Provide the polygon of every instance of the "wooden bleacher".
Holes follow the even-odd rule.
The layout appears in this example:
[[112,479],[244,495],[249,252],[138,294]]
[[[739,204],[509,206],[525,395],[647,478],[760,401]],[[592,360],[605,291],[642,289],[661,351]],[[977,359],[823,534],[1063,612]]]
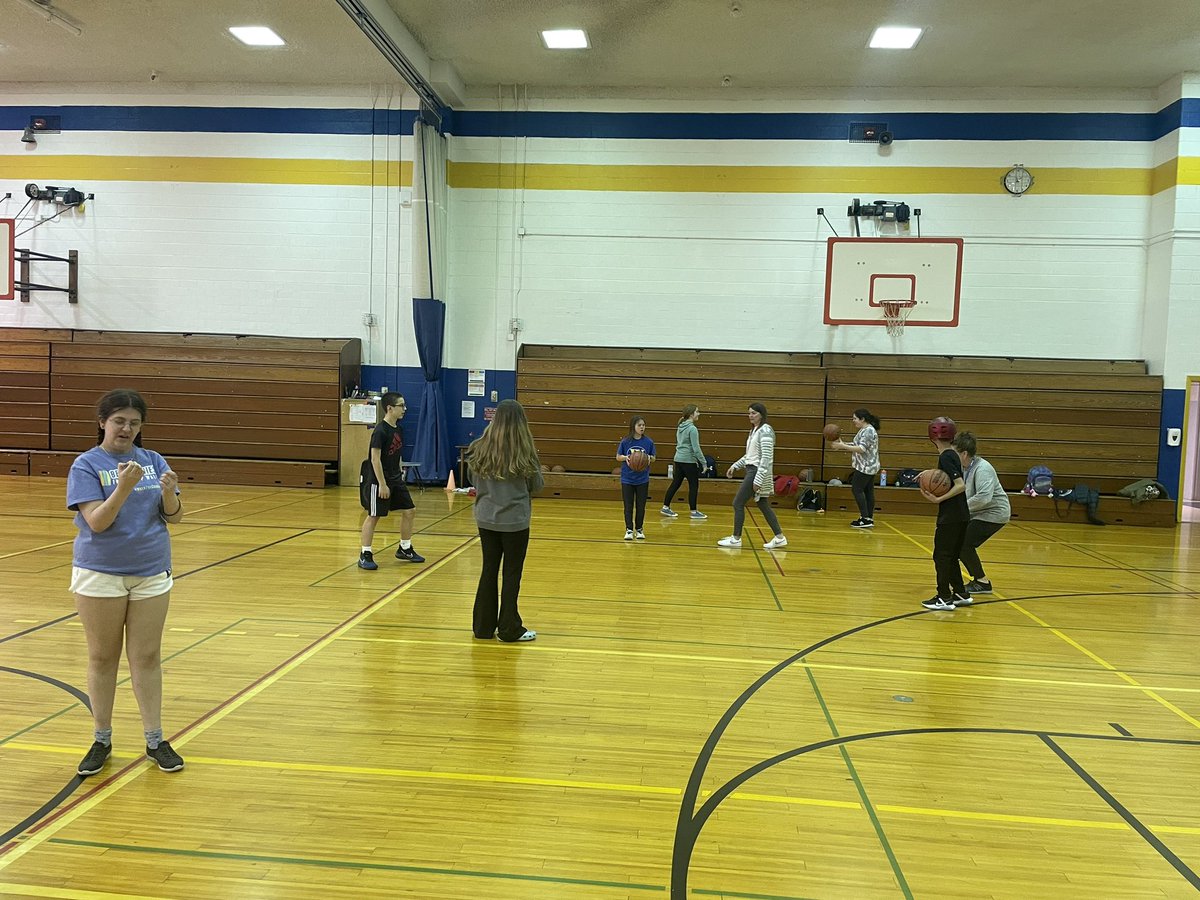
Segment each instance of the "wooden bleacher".
[[[1144,362],[859,354],[798,354],[725,351],[525,345],[518,362],[517,393],[526,408],[543,462],[568,469],[547,477],[547,496],[610,499],[620,495],[614,470],[616,447],[634,413],[645,416],[648,434],[660,448],[652,473],[651,496],[666,491],[665,469],[673,454],[675,425],[685,402],[701,406],[701,444],[724,467],[742,455],[748,427],[745,412],[749,401],[764,401],[778,436],[775,474],[795,474],[810,466],[818,480],[849,479],[849,454],[827,449],[819,432],[826,421],[838,422],[852,436],[851,412],[863,405],[881,417],[882,461],[893,479],[902,468],[926,469],[936,462],[925,428],[934,416],[949,415],[979,438],[980,452],[994,464],[1011,497],[1015,521],[1050,521],[1059,517],[1052,501],[1018,494],[1032,465],[1047,464],[1063,489],[1082,481],[1108,495],[1138,478],[1156,476],[1162,378],[1147,375]],[[1175,525],[1175,503],[1163,500],[1136,506],[1114,495],[1101,501],[1100,518],[1115,524]],[[929,513],[931,509],[914,489],[884,488],[876,490],[879,512]],[[701,482],[705,505],[730,502],[735,485],[718,480]],[[854,509],[849,487],[822,487],[832,510]],[[1083,510],[1059,505],[1069,521],[1084,521]],[[779,506],[795,506],[792,498],[776,501]]]
[[[1145,363],[1133,361],[1071,360],[845,354],[825,354],[828,418],[852,431],[850,414],[863,405],[881,418],[881,458],[892,477],[903,468],[925,469],[934,464],[926,429],[929,420],[941,414],[952,417],[960,429],[974,432],[979,442],[979,452],[994,465],[1006,491],[1020,491],[1032,466],[1044,463],[1053,470],[1056,486],[1068,489],[1081,482],[1109,494],[1142,477],[1157,477],[1162,378],[1145,374]],[[826,479],[850,472],[848,463],[834,464],[835,451],[826,453]]]
[[648,436],[661,448],[650,473],[663,476],[674,452],[676,427],[684,404],[695,403],[701,408],[702,448],[725,466],[742,456],[749,428],[746,413],[749,402],[764,402],[778,436],[777,464],[783,471],[819,466],[825,386],[818,355],[740,351],[695,351],[526,345],[517,366],[517,395],[525,407],[544,464],[564,466],[569,472],[609,473],[616,467],[615,452],[633,414],[646,418]]
[[359,382],[360,345],[358,340],[20,329],[0,329],[0,473],[63,476],[77,454],[96,444],[95,401],[113,387],[127,387],[142,392],[150,408],[146,429],[147,445],[167,457],[184,482],[324,487],[327,469],[336,469],[339,444],[339,403],[345,384]]

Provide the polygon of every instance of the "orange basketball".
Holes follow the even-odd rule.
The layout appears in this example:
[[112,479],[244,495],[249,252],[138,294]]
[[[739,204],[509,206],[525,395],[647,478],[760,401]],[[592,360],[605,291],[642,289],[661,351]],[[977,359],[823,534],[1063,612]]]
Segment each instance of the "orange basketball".
[[950,477],[940,469],[928,469],[921,472],[918,477],[918,484],[921,489],[939,497],[947,493],[951,487]]
[[831,423],[824,426],[823,433],[824,437],[827,442],[832,442],[839,439],[841,432],[840,426],[836,424]]
[[630,449],[628,456],[628,465],[631,470],[635,472],[645,471],[650,465],[650,458],[648,454],[640,448],[635,447]]

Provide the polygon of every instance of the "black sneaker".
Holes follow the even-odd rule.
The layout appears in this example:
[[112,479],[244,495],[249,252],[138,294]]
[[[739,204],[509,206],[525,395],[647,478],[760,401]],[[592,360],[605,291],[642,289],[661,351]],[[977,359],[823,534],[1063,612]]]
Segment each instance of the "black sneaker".
[[994,592],[990,582],[982,582],[976,579],[968,583],[965,587],[972,594],[990,594]]
[[424,557],[420,555],[415,551],[415,547],[410,546],[407,550],[402,547],[398,547],[395,555],[397,559],[404,560],[414,563],[422,563],[426,561]]
[[870,528],[874,527],[874,521],[869,519],[860,518],[851,522],[850,525],[853,528]]
[[111,744],[105,744],[95,741],[77,768],[77,773],[81,776],[88,776],[96,774],[101,771],[111,754]]
[[171,747],[167,740],[162,740],[156,749],[146,748],[146,754],[148,758],[156,762],[161,771],[168,772],[175,772],[184,768],[184,761]]
[[924,608],[932,610],[944,610],[951,611],[955,609],[955,603],[951,600],[945,600],[939,596],[935,596],[930,599],[922,602],[921,604]]
[[378,570],[378,564],[374,562],[372,552],[368,551],[361,552],[357,563],[359,568],[366,570]]

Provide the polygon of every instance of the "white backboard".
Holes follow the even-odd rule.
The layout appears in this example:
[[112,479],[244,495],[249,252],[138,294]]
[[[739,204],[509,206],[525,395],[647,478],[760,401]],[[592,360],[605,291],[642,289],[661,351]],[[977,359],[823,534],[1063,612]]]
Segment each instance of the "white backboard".
[[830,238],[828,242],[824,323],[834,325],[885,325],[882,305],[884,300],[913,300],[916,304],[905,326],[956,327],[958,323],[962,265],[963,239],[957,238]]

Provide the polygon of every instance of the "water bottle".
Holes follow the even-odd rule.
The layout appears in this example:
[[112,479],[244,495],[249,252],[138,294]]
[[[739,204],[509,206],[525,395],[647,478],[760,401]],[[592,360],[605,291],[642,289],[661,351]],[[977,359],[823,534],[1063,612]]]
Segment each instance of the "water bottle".
[[668,464],[667,469],[667,477],[673,478],[673,464]]
[[886,486],[887,482],[887,473],[886,469],[881,469],[879,475],[879,482],[880,486]]

